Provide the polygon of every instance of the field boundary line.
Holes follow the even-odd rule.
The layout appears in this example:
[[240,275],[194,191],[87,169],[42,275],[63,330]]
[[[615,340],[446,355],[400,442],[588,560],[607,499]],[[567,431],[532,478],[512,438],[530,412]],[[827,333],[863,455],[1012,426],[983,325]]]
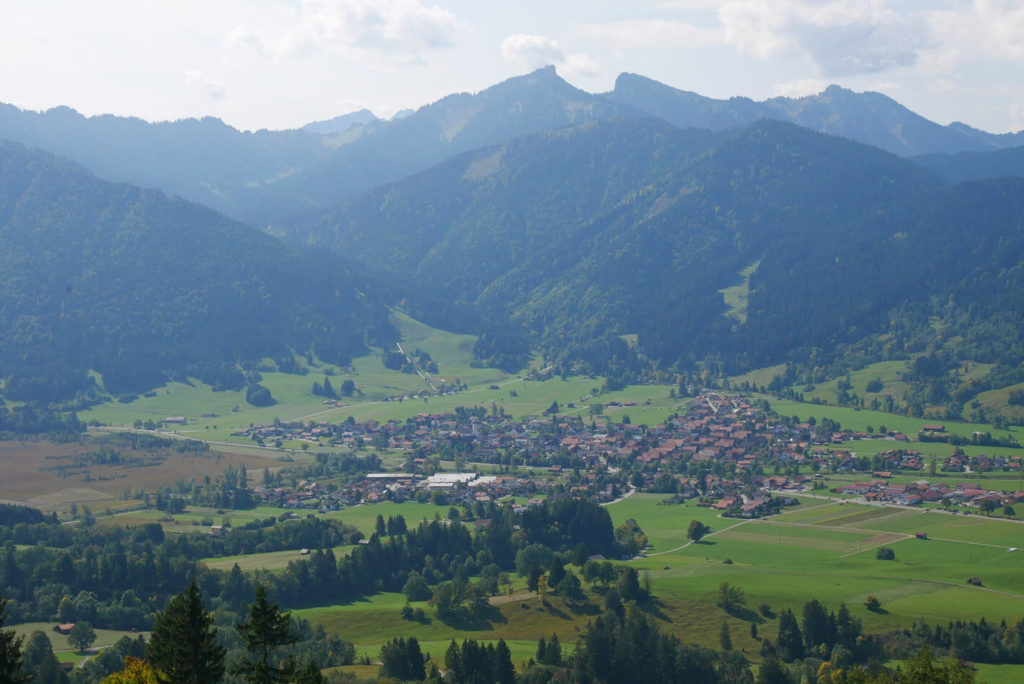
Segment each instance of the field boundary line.
[[900,538],[893,540],[884,541],[877,544],[871,545],[864,548],[858,548],[858,550],[841,555],[840,558],[844,558],[861,553],[882,547],[888,544],[914,538],[913,536],[902,533],[881,533],[886,534],[898,535]]
[[[646,557],[652,557],[682,550],[695,543],[694,541],[690,540],[685,544],[676,548],[671,549],[648,554]],[[752,519],[747,519],[722,529],[714,531],[704,536],[703,538],[709,537],[735,528],[736,527],[752,522]]]

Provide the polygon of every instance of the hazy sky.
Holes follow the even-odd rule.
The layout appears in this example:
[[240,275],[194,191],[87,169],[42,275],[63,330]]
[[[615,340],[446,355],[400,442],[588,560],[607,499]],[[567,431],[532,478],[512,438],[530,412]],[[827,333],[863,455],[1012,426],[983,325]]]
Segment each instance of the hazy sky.
[[452,92],[477,90],[551,62],[569,82],[590,92],[609,91],[621,71],[639,73],[675,87],[715,97],[743,95],[759,99],[810,94],[833,82],[857,90],[879,90],[940,124],[958,120],[996,133],[1024,129],[1024,3],[1020,0],[723,0],[295,0],[4,0],[0,33],[0,100],[29,110],[65,104],[87,114],[112,113],[156,120],[212,115],[243,129],[288,128],[366,107],[381,116],[426,104]]

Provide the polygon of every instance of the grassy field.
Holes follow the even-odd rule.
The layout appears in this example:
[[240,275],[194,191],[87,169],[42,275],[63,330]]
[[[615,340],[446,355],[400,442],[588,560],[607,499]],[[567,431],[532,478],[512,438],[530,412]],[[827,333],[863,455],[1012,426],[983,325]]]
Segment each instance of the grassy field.
[[351,603],[293,610],[293,614],[345,636],[356,643],[358,654],[376,658],[382,644],[397,636],[414,636],[420,641],[422,649],[442,658],[450,640],[472,638],[489,641],[505,638],[517,665],[535,655],[537,637],[556,633],[569,652],[583,623],[582,618],[595,614],[597,609],[592,603],[583,607],[567,603],[556,597],[549,597],[545,607],[534,594],[525,592],[521,585],[510,601],[507,596],[498,597],[487,616],[468,624],[447,624],[437,619],[427,602],[413,602],[411,606],[422,608],[429,617],[426,623],[404,620],[399,613],[406,602],[402,594],[384,593]]
[[[672,386],[650,385],[633,386],[595,397],[604,380],[580,376],[565,379],[529,380],[491,368],[476,368],[471,365],[474,336],[459,335],[432,328],[396,311],[391,319],[402,334],[402,346],[408,354],[422,349],[438,364],[438,372],[429,378],[436,385],[459,381],[467,388],[455,395],[414,398],[410,395],[431,389],[421,376],[384,368],[381,350],[354,360],[351,367],[344,368],[296,357],[296,363],[306,374],[290,374],[263,370],[261,383],[269,389],[278,403],[268,407],[253,407],[244,401],[244,391],[215,391],[197,380],[173,383],[128,403],[108,402],[79,413],[82,420],[115,427],[130,427],[137,421],[161,421],[169,417],[186,417],[187,424],[167,426],[169,432],[204,440],[220,448],[246,447],[248,451],[234,451],[240,455],[274,457],[280,453],[270,449],[258,450],[248,441],[232,434],[253,424],[270,424],[275,418],[284,421],[315,421],[340,422],[352,416],[356,421],[406,419],[421,413],[451,412],[458,406],[478,406],[500,408],[513,417],[539,416],[556,401],[565,415],[591,416],[591,405],[604,404],[604,418],[619,422],[627,415],[633,423],[659,424],[686,404],[669,396]],[[313,381],[322,381],[326,374],[336,387],[349,378],[355,382],[359,392],[334,408],[312,393]],[[284,448],[298,448],[299,444],[284,444]],[[635,406],[608,406],[613,402]]]
[[[974,423],[940,421],[916,418],[885,413],[879,411],[863,410],[847,407],[826,406],[798,402],[789,400],[771,399],[771,407],[781,415],[798,416],[803,421],[813,416],[818,421],[826,417],[839,422],[843,428],[855,431],[867,431],[867,427],[871,426],[876,429],[883,425],[890,430],[897,430],[911,437],[916,436],[923,426],[938,422],[944,425],[948,433],[969,437],[975,431],[990,432],[994,437],[1011,436],[1019,442],[1024,441],[1024,427],[1015,426],[1003,431],[994,430],[991,425]],[[988,446],[987,453],[995,453]]]
[[152,509],[134,511],[101,520],[100,523],[128,526],[159,522],[168,533],[184,533],[195,532],[199,528],[206,532],[209,525],[222,525],[226,523],[235,526],[240,526],[258,520],[262,520],[269,517],[278,517],[283,514],[294,514],[295,510],[266,507],[258,507],[246,510],[234,510],[218,513],[216,509],[197,506],[187,506],[183,513],[173,515],[163,511]]
[[[716,648],[721,621],[729,621],[735,645],[754,659],[760,644],[749,637],[749,622],[756,622],[761,636],[775,640],[778,620],[759,616],[754,609],[730,616],[714,605],[714,592],[725,580],[744,589],[748,608],[768,602],[775,612],[785,607],[799,612],[808,598],[817,597],[833,610],[844,601],[870,632],[908,627],[921,618],[937,622],[959,619],[1019,620],[1024,614],[1024,551],[1009,551],[1024,546],[1024,525],[1013,522],[902,508],[868,506],[803,497],[802,504],[766,520],[721,519],[714,510],[692,504],[662,505],[663,495],[636,494],[607,507],[615,524],[635,518],[648,535],[651,547],[645,556],[632,561],[651,586],[658,600],[646,608],[663,626],[685,640]],[[437,619],[428,603],[417,603],[429,618],[424,624],[401,619],[404,595],[384,593],[347,603],[296,609],[295,613],[355,641],[361,653],[374,658],[383,642],[398,635],[415,636],[432,652],[442,652],[450,639],[507,639],[517,663],[531,656],[537,636],[557,633],[564,644],[571,644],[604,600],[592,591],[589,606],[572,606],[552,597],[547,608],[523,587],[524,579],[513,576],[515,597],[496,596],[489,616],[472,624],[447,624]],[[410,504],[359,507],[340,514],[359,512],[359,525],[371,525],[378,512],[387,518]],[[711,526],[714,532],[699,543],[688,543],[684,532],[694,518]],[[868,595],[879,597],[885,611],[873,614],[862,605]],[[875,551],[882,544],[895,550],[895,561],[876,560]],[[1005,667],[989,670],[995,682],[1022,671]],[[982,577],[983,587],[967,585],[967,577]],[[930,539],[916,539],[914,534],[924,531]]]
[[[250,554],[244,555],[215,557],[203,559],[199,561],[210,569],[229,571],[237,564],[242,571],[248,572],[259,569],[274,571],[280,570],[287,567],[290,562],[298,560],[308,559],[308,555],[303,555],[299,549],[282,551]],[[349,554],[354,547],[350,545],[334,547],[332,551],[338,559]]]
[[145,467],[132,467],[125,465],[93,465],[69,471],[57,469],[70,463],[75,456],[96,451],[100,447],[86,443],[57,443],[39,440],[0,442],[0,499],[24,503],[47,512],[54,511],[65,515],[71,503],[87,505],[97,516],[109,509],[113,512],[138,505],[137,501],[123,501],[124,493],[139,487],[153,492],[159,484],[168,484],[184,476],[201,478],[206,475],[214,477],[222,473],[229,466],[237,468],[243,465],[255,472],[266,466],[277,467],[277,461],[255,456],[212,452],[203,454],[169,452],[159,463]]
[[[53,630],[54,626],[59,623],[51,622],[32,622],[13,625],[6,625],[18,635],[24,636],[26,640],[34,631],[42,631],[48,636],[55,652],[58,652],[58,657],[65,662],[70,661],[77,662],[82,657],[76,654],[74,648],[70,643],[67,636]],[[149,632],[131,632],[93,628],[97,638],[93,645],[94,648],[101,648],[112,645],[124,635],[134,639],[141,635],[148,640]]]
[[[905,396],[909,386],[903,377],[908,367],[906,361],[884,361],[871,364],[849,373],[843,380],[848,379],[852,387],[848,391],[857,394],[869,407],[874,399],[884,402],[886,395],[891,396],[897,407],[905,405]],[[974,406],[974,401],[989,411],[997,411],[1019,423],[1024,421],[1024,407],[1009,405],[1008,400],[1010,391],[1014,389],[1024,389],[1024,383],[982,393],[962,408],[966,416]],[[806,401],[836,402],[840,378],[810,385],[796,384],[791,389],[801,393]],[[767,386],[776,375],[783,375],[786,367],[782,364],[757,370],[729,378],[734,387],[747,381],[759,387]],[[995,365],[966,361],[955,372],[963,382],[982,378],[992,370]],[[868,383],[873,380],[880,380],[883,388],[873,392],[868,392]]]

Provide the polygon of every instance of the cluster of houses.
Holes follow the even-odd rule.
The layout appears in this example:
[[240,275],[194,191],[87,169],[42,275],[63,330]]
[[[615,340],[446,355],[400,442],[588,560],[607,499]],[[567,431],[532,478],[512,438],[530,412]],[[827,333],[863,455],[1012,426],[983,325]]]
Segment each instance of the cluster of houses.
[[459,505],[485,504],[508,496],[527,497],[540,501],[537,495],[547,491],[557,476],[539,475],[535,477],[524,477],[481,475],[475,472],[437,473],[430,475],[388,472],[384,473],[369,473],[359,481],[342,485],[323,485],[315,481],[303,480],[294,488],[284,487],[257,487],[252,490],[253,497],[263,505],[328,512],[363,503],[371,504],[386,501],[429,500],[438,502],[437,493],[442,494],[444,503]]
[[906,484],[892,484],[886,480],[892,474],[885,472],[875,472],[879,479],[855,483],[837,488],[836,491],[861,497],[868,503],[891,503],[899,505],[919,505],[925,503],[940,503],[945,500],[951,504],[979,508],[985,507],[987,501],[992,507],[1014,505],[1024,501],[1024,491],[1012,492],[1005,492],[982,489],[979,484],[970,482],[950,484],[944,483],[931,483],[924,479]]
[[[702,502],[733,515],[753,518],[771,510],[780,496],[807,488],[814,478],[800,472],[800,466],[811,465],[815,471],[874,472],[874,479],[842,487],[842,491],[872,501],[908,505],[944,501],[978,507],[988,498],[1003,506],[1017,501],[1018,494],[996,493],[967,485],[952,487],[923,480],[907,485],[889,484],[890,471],[922,471],[926,461],[918,451],[897,445],[908,438],[900,432],[852,432],[826,420],[823,424],[771,418],[763,409],[740,396],[706,391],[691,402],[686,413],[654,426],[587,421],[577,414],[518,420],[493,410],[459,408],[455,413],[424,413],[405,420],[328,423],[279,423],[253,426],[239,433],[255,441],[293,440],[359,449],[368,446],[406,452],[405,472],[368,474],[357,482],[338,484],[304,480],[292,487],[256,487],[251,493],[263,504],[328,511],[356,504],[392,500],[441,501],[464,505],[483,504],[509,496],[535,498],[542,494],[590,497],[600,502],[612,501],[629,487],[672,494],[680,500],[700,497]],[[952,456],[943,465],[943,470],[1020,469],[1020,458]],[[474,472],[438,472],[439,458],[465,463],[487,463],[510,467],[527,466],[527,474],[482,476]],[[869,439],[894,441],[894,448],[867,457],[835,448],[839,444]],[[702,467],[700,477],[693,477],[694,463]]]

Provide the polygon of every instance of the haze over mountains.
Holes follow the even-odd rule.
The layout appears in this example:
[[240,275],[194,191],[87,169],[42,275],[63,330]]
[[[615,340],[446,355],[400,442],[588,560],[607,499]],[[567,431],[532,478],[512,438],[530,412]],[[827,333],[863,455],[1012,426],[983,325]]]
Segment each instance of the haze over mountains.
[[279,230],[305,221],[308,214],[330,209],[382,183],[392,182],[427,168],[461,152],[510,141],[515,137],[596,120],[653,116],[678,126],[723,130],[747,125],[761,118],[777,119],[859,141],[903,156],[988,151],[1024,145],[1024,133],[994,135],[960,124],[941,126],[920,117],[889,98],[876,93],[856,93],[834,86],[818,95],[792,99],[778,98],[759,103],[746,98],[716,100],[676,89],[637,75],[622,74],[611,93],[593,94],[574,88],[549,67],[502,82],[477,94],[453,94],[404,116],[381,121],[368,112],[358,112],[290,131],[240,132],[212,118],[150,124],[137,119],[108,116],[86,118],[63,106],[43,113],[22,111],[8,105],[0,106],[0,138],[37,146],[78,162],[105,179],[156,188],[208,206],[254,226]]
[[6,253],[0,264],[1,374],[8,388],[34,387],[36,398],[64,399],[88,386],[85,370],[99,370],[109,391],[148,390],[169,375],[233,376],[265,357],[310,353],[337,362],[394,338],[385,307],[401,301],[413,314],[444,327],[485,334],[476,353],[481,360],[514,369],[534,347],[559,365],[630,377],[646,368],[685,370],[710,361],[721,371],[834,356],[853,349],[884,359],[931,347],[992,364],[1002,373],[1023,361],[1024,175],[1021,134],[993,135],[959,124],[940,127],[877,93],[858,94],[836,87],[806,99],[713,100],[624,73],[606,95],[578,91],[548,67],[472,95],[458,93],[386,122],[365,111],[289,131],[240,132],[212,118],[157,124],[109,116],[86,118],[64,107],[40,114],[0,107],[0,137],[70,158],[85,168],[9,142],[0,147],[0,233]]

